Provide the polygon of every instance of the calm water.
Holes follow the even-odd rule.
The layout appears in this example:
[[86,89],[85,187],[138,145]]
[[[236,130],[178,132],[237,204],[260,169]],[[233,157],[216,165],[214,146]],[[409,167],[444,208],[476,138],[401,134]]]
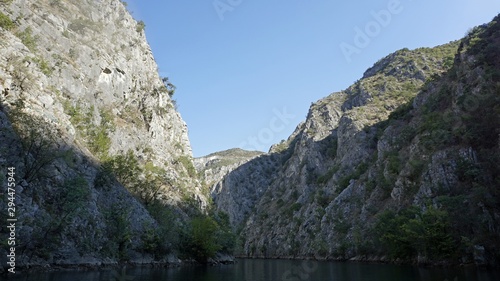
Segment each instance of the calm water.
[[[387,281],[398,280],[410,281],[414,280],[437,281],[459,281],[463,280],[500,281],[500,271],[472,268],[443,269],[374,264],[306,261],[274,260],[262,260],[240,259],[237,264],[213,267],[194,266],[164,269],[138,268],[128,268],[113,270],[109,269],[100,271],[43,273],[27,275],[19,274],[7,280],[41,281],[92,281],[96,280],[109,281],[117,280],[130,281],[162,281],[166,280],[173,281],[309,281]],[[0,277],[0,281],[6,278]]]

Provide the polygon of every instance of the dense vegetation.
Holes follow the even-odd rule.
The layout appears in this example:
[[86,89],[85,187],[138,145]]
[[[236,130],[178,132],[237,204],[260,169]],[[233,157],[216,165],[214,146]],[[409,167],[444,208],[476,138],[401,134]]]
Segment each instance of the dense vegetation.
[[[400,135],[398,147],[406,147],[418,136],[425,136],[422,143],[425,153],[418,159],[411,159],[417,166],[413,180],[418,182],[421,178],[422,170],[427,164],[426,156],[441,150],[455,148],[457,152],[450,161],[456,163],[457,185],[450,190],[442,189],[434,200],[424,210],[410,206],[399,206],[399,210],[389,210],[379,214],[374,230],[391,257],[411,260],[417,257],[425,257],[430,260],[446,260],[457,261],[461,258],[470,256],[481,245],[487,245],[493,259],[499,259],[500,238],[495,232],[489,212],[497,210],[500,203],[500,165],[500,151],[498,147],[500,132],[500,77],[499,70],[500,62],[498,38],[500,38],[500,24],[494,20],[490,24],[472,29],[459,47],[455,65],[441,77],[435,77],[423,88],[424,93],[432,88],[436,89],[421,108],[413,108],[412,104],[405,105],[392,113],[388,121],[380,126],[404,126]],[[476,161],[466,160],[458,152],[462,147],[469,147],[476,152]],[[470,57],[474,57],[472,65],[465,62]],[[398,174],[400,164],[396,164],[394,168]],[[458,97],[452,93],[462,92]]]
[[[186,194],[183,207],[184,210],[190,217],[182,219],[174,208],[165,203],[157,196],[167,189],[172,189],[177,184],[167,177],[164,169],[154,166],[150,161],[142,166],[131,150],[125,154],[109,157],[105,160],[99,175],[96,179],[95,186],[99,188],[105,188],[111,181],[116,180],[122,184],[144,204],[151,215],[156,221],[156,225],[145,225],[146,230],[142,237],[143,245],[142,251],[160,259],[171,253],[175,254],[185,259],[193,259],[203,263],[214,257],[218,252],[231,253],[234,247],[235,237],[229,223],[228,217],[224,213],[213,210],[211,205],[204,211],[200,210],[198,204]],[[111,231],[112,237],[116,237],[114,250],[109,252],[125,253],[122,244],[127,240],[129,235],[122,231],[118,236],[116,231]],[[182,158],[181,163],[188,171],[191,177],[196,175],[190,159]],[[128,223],[123,222],[123,213],[117,212],[112,214],[112,219],[124,227]],[[119,258],[124,259],[121,253]],[[119,229],[119,225],[114,228]]]

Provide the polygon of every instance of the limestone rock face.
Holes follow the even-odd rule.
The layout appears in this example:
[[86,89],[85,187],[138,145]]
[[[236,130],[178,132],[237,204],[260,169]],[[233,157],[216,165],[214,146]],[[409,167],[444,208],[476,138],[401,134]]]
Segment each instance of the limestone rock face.
[[[0,14],[11,21],[0,29],[0,79],[1,107],[0,162],[3,174],[7,167],[16,167],[18,218],[20,247],[27,253],[19,257],[19,265],[62,263],[78,263],[94,259],[96,263],[111,262],[121,259],[137,260],[145,226],[155,227],[156,222],[136,197],[149,196],[175,208],[182,203],[183,198],[193,198],[202,209],[208,202],[193,171],[192,154],[185,123],[175,108],[170,92],[159,76],[158,69],[141,24],[135,21],[120,0],[85,0],[81,1],[37,0],[0,1]],[[146,172],[128,182],[155,182],[159,179],[166,179],[153,194],[145,194],[138,185],[135,197],[113,178],[103,172],[102,165],[129,153]],[[127,236],[117,242],[112,241],[118,234]],[[65,201],[78,203],[73,207],[64,205]]]
[[[490,162],[499,157],[498,142],[498,97],[494,96],[496,79],[491,76],[498,60],[497,55],[480,53],[488,43],[491,51],[498,45],[498,23],[492,22],[484,33],[478,32],[475,36],[487,39],[482,43],[470,44],[475,40],[471,34],[461,42],[454,42],[433,48],[403,49],[382,59],[366,72],[360,80],[346,90],[329,95],[312,105],[305,121],[299,125],[289,139],[272,147],[269,153],[251,160],[231,171],[217,183],[212,195],[217,208],[228,213],[235,229],[239,229],[242,244],[237,254],[244,256],[263,257],[311,257],[332,259],[389,260],[392,239],[379,232],[384,226],[382,219],[390,215],[403,217],[406,212],[417,212],[404,223],[410,226],[418,221],[423,229],[433,227],[420,220],[427,216],[435,216],[447,232],[441,232],[442,237],[429,239],[412,249],[416,253],[402,258],[417,262],[429,261],[474,262],[476,249],[485,245],[489,264],[498,263],[499,229],[492,226],[499,223],[500,214],[494,204],[500,202],[496,186],[498,182],[498,163]],[[459,243],[461,248],[453,253],[461,256],[460,260],[446,257],[434,252],[432,244],[438,241],[456,250]],[[393,246],[411,235],[402,231],[400,240],[394,240]],[[427,232],[422,230],[417,239],[426,239]],[[478,62],[488,56],[492,62]],[[471,102],[471,108],[466,109],[465,100]],[[482,217],[483,223],[477,223],[476,216]],[[480,237],[497,237],[492,240],[476,238]],[[475,131],[466,137],[468,129]],[[463,230],[468,227],[476,231]]]
[[214,184],[220,181],[225,175],[231,171],[263,153],[258,151],[247,151],[240,149],[231,149],[225,151],[217,152],[203,157],[195,158],[194,161],[194,165],[201,181],[212,190],[215,188]]

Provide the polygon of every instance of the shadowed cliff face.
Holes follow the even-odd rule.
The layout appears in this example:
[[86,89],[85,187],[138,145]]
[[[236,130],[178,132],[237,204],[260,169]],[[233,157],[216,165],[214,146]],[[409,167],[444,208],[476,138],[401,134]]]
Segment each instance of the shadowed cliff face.
[[[0,0],[0,161],[2,186],[7,186],[10,177],[15,179],[17,266],[60,264],[112,264],[122,261],[142,263],[167,259],[177,263],[177,255],[205,261],[219,250],[232,251],[232,234],[227,227],[228,220],[241,237],[237,254],[266,257],[309,257],[339,259],[361,259],[490,264],[498,264],[500,250],[499,231],[500,142],[499,138],[500,28],[497,21],[472,30],[464,40],[437,47],[398,51],[379,61],[348,89],[330,95],[312,105],[307,118],[286,141],[274,146],[268,154],[241,153],[217,154],[193,162],[185,124],[175,109],[171,89],[163,83],[144,35],[144,26],[133,19],[120,1]],[[207,208],[209,187],[217,208],[229,216],[212,212],[208,218],[199,211]],[[6,247],[0,247],[0,262],[6,266]],[[0,208],[6,210],[8,201],[3,193]],[[10,168],[15,168],[15,177],[5,176]],[[7,233],[2,231],[0,241],[6,241]],[[7,213],[1,212],[0,219],[6,221]]]
[[[1,21],[0,86],[1,109],[0,158],[2,186],[7,186],[5,174],[8,167],[16,167],[16,198],[18,222],[18,265],[45,264],[113,263],[120,260],[145,261],[151,260],[158,254],[151,245],[162,248],[161,255],[171,254],[175,238],[166,238],[161,243],[153,239],[161,227],[160,219],[169,219],[171,227],[184,222],[192,209],[206,208],[207,200],[196,177],[185,123],[175,109],[170,90],[159,77],[156,64],[144,34],[143,26],[132,18],[120,0],[61,1],[47,0],[33,1],[13,0],[0,2]],[[158,203],[166,208],[161,211],[154,208]],[[5,210],[6,200],[2,200],[0,207]],[[6,254],[2,252],[2,265]]]
[[287,141],[273,147],[268,154],[252,160],[230,172],[218,183],[213,195],[216,207],[227,212],[235,228],[239,230],[242,241],[238,255],[267,257],[309,257],[339,259],[405,260],[423,263],[432,262],[498,264],[500,242],[499,217],[499,136],[500,120],[498,58],[500,37],[498,23],[494,22],[475,29],[463,40],[432,48],[401,50],[382,59],[366,72],[360,80],[344,91],[332,94],[312,105],[306,120],[301,124]]

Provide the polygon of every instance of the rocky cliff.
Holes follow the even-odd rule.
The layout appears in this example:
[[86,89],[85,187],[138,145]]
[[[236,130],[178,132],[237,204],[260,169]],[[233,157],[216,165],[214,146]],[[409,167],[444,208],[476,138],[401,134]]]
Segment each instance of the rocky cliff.
[[[0,156],[2,191],[0,206],[2,222],[6,220],[7,196],[15,193],[16,241],[18,266],[53,264],[90,264],[113,263],[122,260],[141,262],[164,258],[167,253],[173,253],[174,236],[159,241],[159,233],[168,234],[168,229],[161,226],[167,219],[170,228],[185,221],[191,209],[204,209],[207,201],[194,169],[186,125],[176,110],[172,99],[173,89],[168,80],[159,77],[156,63],[145,37],[144,24],[133,19],[120,0],[36,0],[5,0],[0,2],[0,91],[1,109]],[[15,192],[7,189],[7,172],[10,167],[15,168]],[[5,265],[6,247],[0,247],[1,261]],[[6,241],[7,230],[2,228],[1,245]]]
[[218,183],[212,194],[217,208],[227,212],[242,241],[238,251],[239,255],[257,257],[310,257],[332,259],[396,260],[424,263],[459,263],[498,264],[500,260],[500,217],[498,188],[500,184],[500,130],[499,71],[500,27],[497,19],[491,23],[474,29],[463,40],[432,48],[403,49],[382,59],[364,73],[363,77],[346,90],[332,94],[312,105],[306,119],[287,140],[272,147],[270,152],[240,166],[229,173]]

